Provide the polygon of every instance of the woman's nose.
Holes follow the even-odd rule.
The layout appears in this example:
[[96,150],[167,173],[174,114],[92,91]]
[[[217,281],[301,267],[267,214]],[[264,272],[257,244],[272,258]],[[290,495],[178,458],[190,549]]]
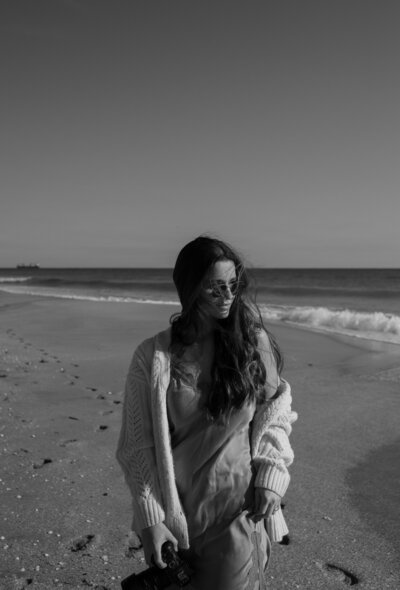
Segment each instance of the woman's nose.
[[229,300],[234,298],[234,293],[232,292],[232,288],[228,285],[224,285],[222,291],[222,295],[224,298],[225,299],[229,299]]

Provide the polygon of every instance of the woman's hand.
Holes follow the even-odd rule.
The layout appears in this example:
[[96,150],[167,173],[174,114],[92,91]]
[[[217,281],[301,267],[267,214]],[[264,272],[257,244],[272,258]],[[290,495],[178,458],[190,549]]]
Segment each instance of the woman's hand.
[[152,556],[154,556],[154,561],[155,565],[163,569],[168,565],[162,560],[161,551],[162,546],[166,541],[170,541],[173,543],[175,551],[178,551],[178,541],[162,521],[161,522],[142,530],[141,535],[145,558],[146,563],[150,566],[152,565]]
[[248,515],[255,523],[263,519],[270,518],[280,507],[281,497],[276,493],[268,489],[259,487],[255,487],[253,510],[249,511]]

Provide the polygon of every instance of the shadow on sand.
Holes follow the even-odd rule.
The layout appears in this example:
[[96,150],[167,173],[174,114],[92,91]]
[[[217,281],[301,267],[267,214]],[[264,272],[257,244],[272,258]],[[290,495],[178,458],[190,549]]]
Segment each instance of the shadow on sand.
[[400,538],[398,534],[398,524],[400,520],[400,504],[399,500],[400,480],[400,438],[391,444],[383,446],[369,453],[365,461],[348,471],[346,481],[350,488],[350,499],[364,521],[396,548],[400,552]]

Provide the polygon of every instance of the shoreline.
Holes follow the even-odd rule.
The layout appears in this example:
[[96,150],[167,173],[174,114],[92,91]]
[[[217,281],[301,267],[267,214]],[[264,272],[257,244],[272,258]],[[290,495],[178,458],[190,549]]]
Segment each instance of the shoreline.
[[[0,294],[0,395],[2,412],[1,445],[5,470],[0,482],[3,500],[0,519],[1,537],[0,552],[5,590],[28,587],[34,590],[100,587],[115,590],[120,587],[120,579],[145,567],[136,534],[128,534],[131,514],[129,492],[114,456],[119,433],[123,384],[133,350],[140,341],[167,326],[172,306],[132,304],[128,305]],[[323,333],[270,322],[266,324],[279,342],[285,357],[284,377],[292,384],[294,409],[300,414],[291,434],[295,455],[285,510],[291,542],[288,546],[274,545],[267,577],[269,589],[336,590],[347,584],[344,571],[356,576],[360,589],[381,590],[400,588],[399,540],[394,528],[400,517],[397,498],[400,481],[398,423],[400,404],[400,349],[374,345],[363,346]]]
[[[323,327],[319,327],[289,320],[277,320],[264,318],[266,324],[280,328],[290,328],[318,334],[336,339],[346,344],[369,350],[379,351],[396,354],[400,351],[400,342],[382,339],[356,332],[352,333],[349,331],[343,332],[329,328]],[[28,304],[35,300],[58,300],[75,302],[90,303],[94,305],[120,305],[124,304],[127,306],[151,306],[171,308],[180,307],[179,301],[162,301],[148,299],[127,301],[115,301],[107,299],[91,298],[89,296],[75,297],[47,294],[13,293],[0,289],[0,311],[2,306],[2,300],[6,300],[15,298],[20,299],[20,305]],[[267,304],[261,303],[262,306]]]

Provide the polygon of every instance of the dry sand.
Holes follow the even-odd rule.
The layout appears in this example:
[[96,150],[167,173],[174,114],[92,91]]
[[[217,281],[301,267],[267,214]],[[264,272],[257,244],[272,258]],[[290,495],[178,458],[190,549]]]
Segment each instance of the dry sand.
[[[123,383],[134,347],[144,338],[166,327],[174,306],[98,303],[0,294],[0,385],[1,417],[0,434],[1,461],[0,568],[0,589],[103,589],[119,589],[121,578],[145,566],[137,537],[129,533],[131,513],[128,490],[114,456],[119,432]],[[284,375],[292,384],[295,408],[300,416],[291,435],[296,457],[292,470],[292,483],[286,497],[285,513],[290,529],[290,545],[274,545],[268,576],[268,589],[340,589],[352,584],[364,590],[400,589],[399,531],[400,515],[400,347],[346,340],[279,325],[271,326],[287,358]]]

